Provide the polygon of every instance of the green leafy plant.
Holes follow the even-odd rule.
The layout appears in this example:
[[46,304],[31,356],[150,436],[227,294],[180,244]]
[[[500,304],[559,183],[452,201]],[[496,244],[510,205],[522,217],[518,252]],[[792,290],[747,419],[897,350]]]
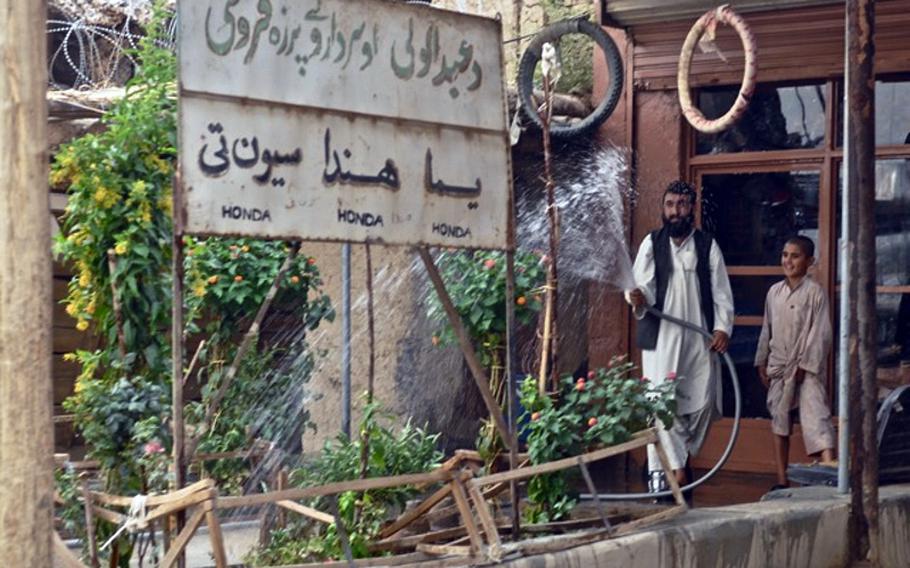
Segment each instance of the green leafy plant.
[[[107,492],[128,495],[169,488],[171,362],[172,254],[172,187],[176,158],[176,62],[174,53],[165,48],[169,15],[159,5],[133,57],[138,66],[123,95],[103,116],[104,130],[77,138],[61,146],[51,166],[50,184],[67,192],[68,200],[54,252],[75,270],[64,303],[78,330],[95,333],[101,340],[95,349],[79,350],[66,357],[82,365],[73,396],[64,403],[86,443],[89,457],[101,463],[102,487]],[[187,333],[206,336],[208,348],[201,358],[204,371],[203,406],[220,377],[288,252],[288,244],[246,239],[185,239]],[[296,381],[305,380],[314,364],[301,332],[293,345],[254,345],[225,400],[215,425],[203,437],[200,448],[240,449],[252,434],[272,435],[251,430],[251,407],[287,384],[291,372]],[[306,333],[332,314],[329,298],[319,291],[321,283],[315,259],[302,255],[294,262],[279,290],[274,309]],[[267,364],[277,361],[277,351],[295,360],[280,373],[267,369],[274,382],[263,383]],[[216,474],[237,483],[245,463],[225,464]],[[121,565],[130,561],[125,537],[111,548],[120,547]],[[186,415],[199,417],[199,403],[190,402]],[[95,533],[100,537],[112,527],[103,525]]]
[[[327,442],[314,462],[293,472],[290,481],[300,486],[313,486],[356,479],[362,476],[368,478],[426,472],[439,466],[443,456],[437,449],[439,434],[430,434],[408,422],[396,432],[386,425],[392,418],[377,402],[365,403],[357,437],[351,441],[342,435],[331,442]],[[418,494],[413,487],[404,486],[364,492],[346,492],[337,496],[338,513],[346,528],[354,557],[369,557],[368,544],[376,538],[384,522],[394,513],[401,510],[408,499]],[[299,521],[283,529],[272,533],[272,542],[267,546],[256,550],[245,559],[250,565],[269,565],[319,561],[342,558],[343,551],[334,525],[318,526]],[[311,501],[313,506],[325,510],[327,503],[325,498]],[[365,439],[367,441],[365,469],[362,460]]]
[[[501,406],[504,402],[505,391],[503,378],[506,329],[506,260],[505,253],[494,251],[456,252],[446,253],[438,261],[450,297],[483,364],[488,370],[491,389]],[[533,321],[542,306],[546,268],[540,255],[534,252],[518,251],[515,255],[515,281],[514,300],[516,323],[526,325]],[[435,345],[453,345],[457,340],[435,292],[431,290],[428,305],[430,318],[440,324],[440,328],[432,338]],[[484,420],[478,433],[476,446],[489,464],[502,450],[501,443],[491,420]]]
[[[635,366],[621,358],[613,358],[608,367],[591,371],[586,377],[564,376],[561,380],[561,389],[557,399],[546,393],[540,393],[535,378],[529,377],[521,384],[520,399],[525,412],[522,418],[527,421],[522,430],[527,436],[529,458],[534,465],[576,455],[600,446],[611,446],[627,441],[635,433],[660,422],[668,427],[672,422],[675,406],[675,374],[659,384],[634,376]],[[526,520],[533,523],[554,521],[566,516],[574,504],[566,474],[561,472],[532,478],[528,486],[529,505],[525,511]]]

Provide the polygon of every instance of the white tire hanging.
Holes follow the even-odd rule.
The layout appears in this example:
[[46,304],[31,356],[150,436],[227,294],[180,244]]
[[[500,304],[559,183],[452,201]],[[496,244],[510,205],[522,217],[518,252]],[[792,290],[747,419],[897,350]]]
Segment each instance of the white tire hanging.
[[[757,64],[757,47],[754,36],[743,18],[727,5],[723,5],[702,15],[690,31],[683,45],[679,61],[677,80],[680,106],[684,116],[693,128],[704,133],[715,133],[725,130],[737,122],[746,111],[756,86]],[[743,78],[739,94],[731,108],[720,118],[709,121],[693,103],[689,83],[689,74],[695,47],[710,26],[714,27],[718,21],[730,26],[738,33],[742,42],[745,59]]]

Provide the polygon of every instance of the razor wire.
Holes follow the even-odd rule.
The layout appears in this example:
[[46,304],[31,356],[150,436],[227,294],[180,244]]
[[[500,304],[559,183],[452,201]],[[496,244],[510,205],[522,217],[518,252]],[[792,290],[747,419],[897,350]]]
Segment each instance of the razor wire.
[[[92,24],[81,18],[67,19],[56,18],[47,20],[46,31],[52,45],[48,55],[48,81],[52,88],[96,89],[118,85],[125,81],[120,77],[130,78],[136,63],[134,55],[139,46],[139,41],[143,36],[141,24],[133,17],[125,15],[122,23],[115,26]],[[177,19],[174,14],[166,23],[164,37],[158,41],[160,46],[173,51],[176,49]]]

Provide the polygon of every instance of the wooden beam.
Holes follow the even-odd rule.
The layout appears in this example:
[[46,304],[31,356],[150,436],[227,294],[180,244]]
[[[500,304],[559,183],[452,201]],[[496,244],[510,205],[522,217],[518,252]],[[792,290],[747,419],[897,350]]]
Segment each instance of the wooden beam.
[[408,526],[418,518],[423,515],[431,509],[450,494],[451,490],[451,485],[445,485],[420,503],[419,505],[406,512],[393,523],[380,531],[379,536],[382,540],[388,538]]
[[332,483],[314,487],[290,489],[266,493],[234,497],[219,497],[216,508],[225,509],[273,503],[284,500],[296,501],[304,498],[331,495],[348,491],[363,491],[410,485],[426,484],[451,480],[452,475],[449,471],[437,470],[428,473],[410,474],[388,477],[383,477]]
[[477,486],[481,486],[521,479],[525,479],[533,476],[562,470],[577,466],[580,460],[585,463],[589,463],[626,452],[633,449],[646,446],[656,441],[657,437],[653,429],[648,429],[646,435],[639,437],[618,445],[605,448],[577,456],[562,459],[542,464],[471,479],[467,484]]
[[186,546],[200,525],[204,518],[206,513],[212,508],[210,502],[197,507],[193,514],[172,544],[161,563],[161,568],[172,568],[182,554]]
[[288,500],[282,500],[275,503],[278,506],[301,515],[321,522],[327,524],[333,524],[334,520],[333,516],[310,507],[305,506],[294,501]]

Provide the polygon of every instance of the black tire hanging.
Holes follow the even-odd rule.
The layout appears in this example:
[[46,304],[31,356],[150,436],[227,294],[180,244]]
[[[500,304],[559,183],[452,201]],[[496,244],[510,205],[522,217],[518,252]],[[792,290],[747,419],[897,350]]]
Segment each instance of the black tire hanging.
[[579,123],[568,126],[551,125],[550,133],[553,138],[562,139],[589,134],[599,127],[612,113],[622,92],[623,82],[623,68],[620,53],[612,38],[598,25],[584,19],[573,19],[558,22],[548,26],[536,34],[522,56],[518,73],[518,91],[524,114],[540,127],[544,126],[542,119],[537,111],[538,105],[533,98],[533,80],[536,67],[541,57],[541,51],[544,43],[553,43],[564,35],[578,33],[590,36],[604,54],[610,78],[610,83],[603,98],[594,111]]

